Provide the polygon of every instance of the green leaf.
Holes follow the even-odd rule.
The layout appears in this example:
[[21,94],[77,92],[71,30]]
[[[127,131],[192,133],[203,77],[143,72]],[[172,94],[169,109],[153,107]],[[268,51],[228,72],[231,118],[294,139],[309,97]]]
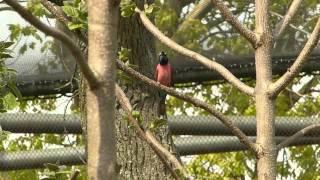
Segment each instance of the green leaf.
[[129,57],[131,54],[131,49],[126,48],[122,47],[121,46],[121,50],[118,52],[118,56],[121,61],[126,62],[128,59],[129,61]]
[[11,82],[7,83],[7,85],[10,89],[13,94],[17,97],[19,101],[22,101],[22,96],[19,90],[15,84],[14,82]]
[[156,11],[160,10],[160,7],[159,7],[154,4],[150,4],[152,5],[145,4],[144,7],[145,8],[144,11],[147,15],[149,15],[156,12]]
[[0,49],[4,49],[8,48],[14,44],[14,42],[2,42],[4,41],[0,42]]
[[140,114],[141,115],[139,111],[134,110],[133,112],[132,110],[132,116],[135,118],[140,118]]
[[133,1],[129,0],[122,0],[120,4],[121,16],[125,17],[129,17],[133,15],[135,12],[136,5]]
[[11,41],[16,40],[17,40],[21,32],[21,28],[19,24],[8,24],[9,28],[10,32],[11,30],[10,39]]
[[71,6],[63,6],[62,8],[65,13],[69,16],[74,18],[78,18],[79,17],[79,13],[77,9]]
[[47,168],[51,171],[59,171],[60,167],[59,169],[59,165],[50,163],[45,163],[47,164],[44,164],[46,168]]
[[13,58],[10,54],[2,53],[0,53],[0,59],[2,59]]
[[154,119],[150,125],[150,130],[155,130],[161,127],[166,125],[167,123],[167,121],[160,119]]
[[19,52],[20,54],[24,54],[27,50],[28,47],[27,44],[25,44],[20,48]]
[[71,22],[69,23],[68,24],[68,28],[71,30],[79,29],[84,27],[84,24],[80,23],[77,23]]

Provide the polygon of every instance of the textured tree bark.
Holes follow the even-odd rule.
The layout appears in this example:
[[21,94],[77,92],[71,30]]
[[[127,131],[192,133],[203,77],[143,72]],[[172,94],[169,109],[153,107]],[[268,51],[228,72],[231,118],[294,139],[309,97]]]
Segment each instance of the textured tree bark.
[[[139,138],[133,128],[130,128],[128,123],[122,116],[123,112],[118,108],[117,133],[118,162],[121,167],[119,177],[121,179],[172,179],[169,171],[165,167],[150,147],[143,141]],[[130,64],[133,64],[135,69],[153,79],[157,58],[154,41],[152,36],[144,27],[140,21],[138,15],[134,15],[133,17],[120,19],[118,35],[119,47],[127,48],[131,50],[129,56]],[[141,122],[145,128],[149,128],[151,123],[159,116],[158,111],[160,100],[158,91],[155,89],[147,86],[143,83],[142,83],[133,79],[131,82],[119,82],[126,95],[130,100],[132,107],[142,115]],[[171,149],[172,142],[168,132],[167,126],[157,128],[155,133],[157,137],[166,147]],[[151,3],[151,1],[135,0],[135,1],[139,8],[142,8],[144,3]]]
[[117,33],[119,10],[117,1],[99,0],[90,0],[88,3],[88,10],[89,14],[88,18],[89,26],[89,55],[88,64],[95,74],[99,82],[97,86],[88,88],[86,93],[87,125],[88,144],[87,148],[88,154],[88,164],[87,166],[89,179],[96,180],[111,179],[109,180],[117,179],[116,164],[116,144],[115,121],[115,71],[116,67],[114,61],[117,57]]
[[255,22],[256,20],[256,34],[262,45],[258,47],[255,52],[256,70],[256,83],[255,94],[256,108],[257,130],[257,145],[261,148],[257,158],[257,162],[258,180],[265,180],[276,179],[276,162],[277,154],[276,145],[274,137],[275,133],[274,124],[274,107],[275,100],[270,97],[267,92],[269,86],[272,82],[271,50],[272,38],[272,34],[268,25],[268,10],[269,0],[256,0],[255,3],[256,7],[255,11],[256,15]]

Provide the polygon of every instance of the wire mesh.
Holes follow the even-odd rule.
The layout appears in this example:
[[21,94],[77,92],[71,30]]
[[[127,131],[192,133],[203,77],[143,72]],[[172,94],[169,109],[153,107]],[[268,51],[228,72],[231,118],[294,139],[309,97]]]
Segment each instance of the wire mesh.
[[[0,152],[0,171],[37,168],[43,168],[46,163],[51,163],[59,165],[69,165],[84,164],[86,159],[85,151],[81,144],[76,141],[74,137],[69,137],[68,133],[80,134],[82,131],[80,120],[76,115],[48,114],[38,114],[19,113],[15,114],[0,114],[0,125],[3,131],[7,131],[11,132],[2,142]],[[182,156],[200,154],[237,151],[247,149],[239,141],[220,121],[213,117],[209,116],[173,116],[168,118],[168,124],[170,132],[173,136],[174,144],[178,152]],[[312,124],[316,124],[320,122],[319,118],[281,117],[276,119],[277,144],[297,131]],[[249,117],[238,116],[229,118],[255,142],[255,117]],[[308,134],[304,138],[300,138],[291,145],[301,145],[320,144],[319,130],[315,130]],[[36,146],[37,141],[43,141],[42,146]],[[34,133],[33,135],[29,134],[13,134],[16,133]]]

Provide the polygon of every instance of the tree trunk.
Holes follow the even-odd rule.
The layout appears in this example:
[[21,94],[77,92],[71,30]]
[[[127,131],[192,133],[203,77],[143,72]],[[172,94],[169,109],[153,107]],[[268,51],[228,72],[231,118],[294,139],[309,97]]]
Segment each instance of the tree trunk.
[[255,53],[256,69],[256,84],[255,93],[256,108],[257,130],[257,144],[262,148],[257,160],[258,179],[265,180],[276,179],[276,162],[277,154],[276,145],[274,137],[275,133],[274,124],[274,107],[275,100],[270,97],[267,92],[267,87],[271,84],[272,80],[271,52],[272,35],[269,28],[268,23],[268,10],[269,0],[255,0],[256,6],[255,12],[256,14],[255,22],[256,20],[256,33],[260,38],[262,45],[256,49]]
[[[157,156],[153,151],[146,143],[139,139],[134,129],[130,127],[126,120],[122,117],[123,113],[119,109],[117,124],[117,134],[118,162],[121,167],[120,172],[120,179],[172,179],[168,170],[166,170],[164,166]],[[137,15],[132,16],[134,17],[120,19],[118,39],[119,43],[119,47],[130,49],[129,60],[137,70],[150,78],[153,78],[157,59],[154,40],[152,35],[144,28]],[[131,82],[120,82],[120,84],[127,96],[130,100],[134,110],[139,111],[142,116],[141,121],[145,129],[149,128],[152,122],[159,117],[158,110],[160,101],[159,94],[157,90],[133,79]],[[168,130],[167,126],[157,127],[155,133],[158,139],[165,144],[165,147],[169,148],[172,143],[170,136],[168,134]],[[136,0],[137,5],[142,9],[144,1],[142,0]]]
[[95,73],[100,83],[100,84],[95,87],[88,88],[86,96],[87,114],[87,126],[88,144],[87,148],[88,154],[88,171],[89,179],[99,180],[108,179],[117,179],[116,164],[116,147],[115,124],[115,60],[117,56],[117,31],[119,10],[117,1],[99,0],[88,0],[89,18],[89,57],[88,64]]

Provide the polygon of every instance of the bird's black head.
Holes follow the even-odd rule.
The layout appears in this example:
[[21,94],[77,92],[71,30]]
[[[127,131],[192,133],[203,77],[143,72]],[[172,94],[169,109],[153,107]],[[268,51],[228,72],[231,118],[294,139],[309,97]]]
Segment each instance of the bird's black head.
[[161,52],[159,56],[159,63],[160,65],[164,65],[168,64],[168,58],[166,54],[167,53]]

